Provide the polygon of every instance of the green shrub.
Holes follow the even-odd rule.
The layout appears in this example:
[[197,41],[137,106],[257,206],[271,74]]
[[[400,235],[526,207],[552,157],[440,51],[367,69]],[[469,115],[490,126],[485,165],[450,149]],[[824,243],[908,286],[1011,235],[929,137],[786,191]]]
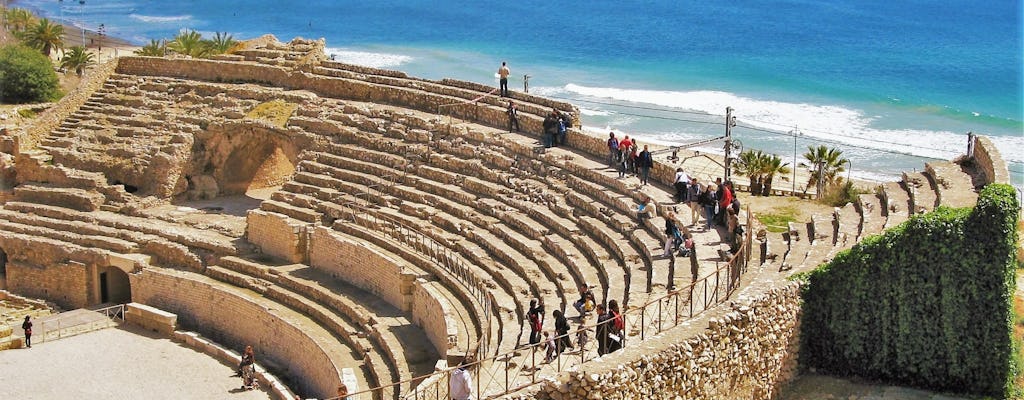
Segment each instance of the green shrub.
[[34,49],[18,45],[11,45],[0,48],[0,103],[25,103],[52,101],[60,98],[59,85],[59,80],[49,59]]
[[881,235],[872,236],[806,276],[801,334],[801,363],[840,375],[852,375],[936,389],[1004,397],[1010,394],[1014,366],[1011,360],[1012,295],[1014,287],[1014,256],[1019,205],[1012,187],[1005,185],[990,185],[982,191],[975,209],[952,209],[941,207],[933,212],[917,216]]

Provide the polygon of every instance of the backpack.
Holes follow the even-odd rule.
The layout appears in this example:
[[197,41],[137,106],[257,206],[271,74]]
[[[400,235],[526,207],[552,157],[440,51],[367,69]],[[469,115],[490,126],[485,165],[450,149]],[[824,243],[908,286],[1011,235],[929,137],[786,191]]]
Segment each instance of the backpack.
[[542,324],[538,313],[532,312],[527,315],[530,321],[531,327],[534,331],[538,331],[538,332],[542,330]]

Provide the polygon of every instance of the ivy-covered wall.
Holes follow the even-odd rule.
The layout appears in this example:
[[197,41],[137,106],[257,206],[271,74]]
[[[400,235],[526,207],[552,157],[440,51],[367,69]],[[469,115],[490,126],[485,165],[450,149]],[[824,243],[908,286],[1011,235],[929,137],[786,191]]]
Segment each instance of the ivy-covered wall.
[[1015,245],[1019,205],[1012,186],[992,183],[983,190],[974,209],[952,209],[941,207],[933,212],[914,217],[905,223],[880,235],[869,238],[806,276],[801,334],[801,364],[840,375],[853,375],[936,389],[1003,397],[1009,389],[1011,377],[1011,335]]

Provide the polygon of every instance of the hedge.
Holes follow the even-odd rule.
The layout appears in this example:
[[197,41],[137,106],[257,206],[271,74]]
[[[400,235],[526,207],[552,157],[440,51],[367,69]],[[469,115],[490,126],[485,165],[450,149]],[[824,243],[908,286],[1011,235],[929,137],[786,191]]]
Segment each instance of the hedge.
[[1012,186],[992,184],[983,189],[975,208],[955,209],[940,207],[933,212],[916,216],[883,234],[868,238],[805,276],[800,358],[801,364],[839,375],[851,375],[932,389],[1004,397],[1011,388],[1011,346],[1016,234],[1019,206]]

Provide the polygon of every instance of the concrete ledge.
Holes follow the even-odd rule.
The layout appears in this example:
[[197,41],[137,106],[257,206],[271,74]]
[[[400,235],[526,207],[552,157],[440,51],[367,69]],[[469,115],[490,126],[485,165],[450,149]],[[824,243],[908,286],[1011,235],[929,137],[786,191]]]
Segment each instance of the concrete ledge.
[[131,324],[137,325],[146,329],[166,335],[170,335],[175,332],[177,325],[177,315],[142,304],[133,302],[126,305],[125,310],[125,321]]

